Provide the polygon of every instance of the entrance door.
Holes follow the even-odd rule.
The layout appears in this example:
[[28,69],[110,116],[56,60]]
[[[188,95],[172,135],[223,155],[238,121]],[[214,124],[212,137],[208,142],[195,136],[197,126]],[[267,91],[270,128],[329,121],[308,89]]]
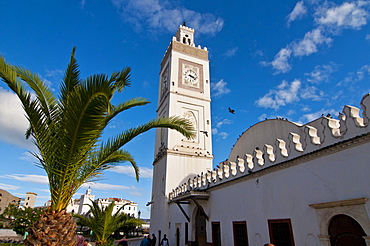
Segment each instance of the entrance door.
[[204,246],[207,245],[206,242],[206,219],[199,209],[198,208],[195,220],[195,241],[196,245],[200,246]]
[[176,246],[180,246],[180,230],[177,226],[176,231]]
[[366,246],[365,240],[361,237],[366,236],[364,231],[358,222],[352,218],[346,215],[335,215],[332,219],[329,225],[329,232],[331,244],[333,246]]

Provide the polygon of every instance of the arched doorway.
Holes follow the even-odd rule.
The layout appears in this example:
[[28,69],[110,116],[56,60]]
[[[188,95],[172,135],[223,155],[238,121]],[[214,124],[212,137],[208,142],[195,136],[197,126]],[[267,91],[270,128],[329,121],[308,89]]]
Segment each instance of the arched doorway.
[[341,214],[333,217],[329,224],[329,228],[328,230],[330,238],[330,242],[332,246],[349,246],[347,245],[356,246],[366,246],[366,243],[362,236],[366,236],[366,235],[363,229],[358,222],[349,216]]
[[206,220],[205,216],[201,213],[200,209],[198,207],[195,219],[195,245],[200,246],[202,246],[207,245],[206,241]]

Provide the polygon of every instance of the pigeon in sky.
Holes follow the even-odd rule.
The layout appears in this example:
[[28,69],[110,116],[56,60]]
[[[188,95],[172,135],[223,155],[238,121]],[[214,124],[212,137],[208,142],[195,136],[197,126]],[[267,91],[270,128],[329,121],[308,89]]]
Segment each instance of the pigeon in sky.
[[234,110],[229,107],[228,110],[230,113],[235,114],[235,110]]

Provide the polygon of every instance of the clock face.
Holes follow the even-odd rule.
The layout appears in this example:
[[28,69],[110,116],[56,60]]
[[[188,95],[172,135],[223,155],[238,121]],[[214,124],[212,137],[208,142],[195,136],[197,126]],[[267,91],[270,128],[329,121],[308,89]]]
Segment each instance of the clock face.
[[185,65],[183,71],[183,78],[182,83],[185,85],[196,88],[199,88],[199,77],[198,72],[199,68],[188,65]]
[[197,73],[196,71],[195,73],[195,71],[191,69],[188,69],[184,71],[184,78],[186,82],[190,85],[194,85],[197,84],[199,77]]
[[200,64],[190,61],[182,59],[179,59],[179,74],[178,72],[179,87],[182,88],[192,91],[203,92],[203,66]]

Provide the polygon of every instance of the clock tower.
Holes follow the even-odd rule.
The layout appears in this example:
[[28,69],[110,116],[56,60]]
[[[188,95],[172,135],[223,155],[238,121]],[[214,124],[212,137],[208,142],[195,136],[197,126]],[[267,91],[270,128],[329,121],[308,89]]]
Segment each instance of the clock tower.
[[185,183],[190,177],[212,169],[212,162],[213,158],[212,151],[210,101],[210,81],[208,52],[206,48],[196,47],[194,41],[194,29],[181,25],[173,38],[162,60],[160,70],[160,80],[158,100],[157,117],[181,116],[188,119],[193,125],[196,132],[194,139],[188,139],[174,130],[161,128],[157,129],[155,147],[155,161],[154,159],[151,212],[151,232],[156,234],[159,240],[163,234],[172,235],[173,225],[171,229],[171,210],[179,208],[168,205],[168,194],[179,185]]

